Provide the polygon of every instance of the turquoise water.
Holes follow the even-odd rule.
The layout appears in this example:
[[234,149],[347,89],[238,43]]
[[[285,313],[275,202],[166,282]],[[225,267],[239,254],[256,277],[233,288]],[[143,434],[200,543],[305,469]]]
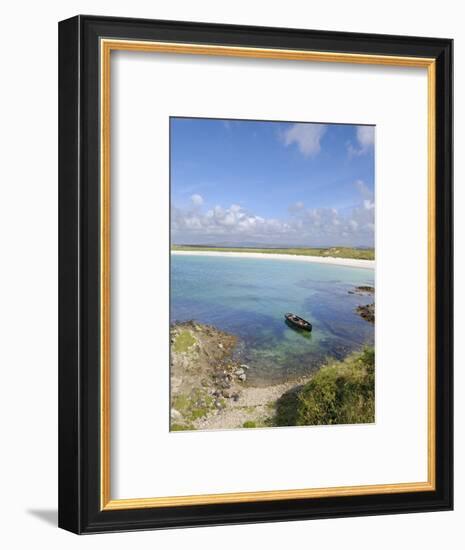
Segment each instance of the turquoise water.
[[[287,260],[203,256],[171,255],[171,322],[192,320],[213,325],[239,337],[238,353],[240,360],[249,365],[249,382],[257,384],[272,381],[281,381],[304,375],[316,369],[327,357],[342,358],[352,351],[374,342],[374,325],[362,319],[355,311],[355,307],[372,302],[372,296],[349,295],[348,291],[359,285],[374,285],[374,270]],[[314,324],[312,333],[297,331],[287,326],[283,318],[286,312],[293,312]]]

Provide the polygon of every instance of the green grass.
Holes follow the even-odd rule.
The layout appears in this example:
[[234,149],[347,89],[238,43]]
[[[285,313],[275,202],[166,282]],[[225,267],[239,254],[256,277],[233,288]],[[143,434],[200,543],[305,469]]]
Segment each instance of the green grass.
[[[172,402],[172,407],[182,414],[184,422],[189,424],[198,419],[206,416],[210,412],[215,409],[215,399],[204,390],[202,389],[195,389],[189,394],[180,394],[175,397]],[[224,405],[224,400],[219,400],[219,401]]]
[[174,352],[187,352],[191,346],[192,346],[196,343],[196,339],[193,336],[189,331],[186,330],[181,332],[177,335],[172,348]]
[[243,428],[256,428],[257,426],[257,424],[253,421],[245,421],[243,424]]
[[175,409],[182,413],[189,408],[191,401],[188,396],[184,394],[180,394],[175,397],[172,404]]
[[205,251],[228,252],[245,252],[271,254],[286,254],[304,256],[314,256],[342,258],[359,259],[374,260],[375,256],[374,249],[364,248],[339,247],[321,248],[258,248],[250,247],[246,248],[238,247],[211,247],[198,245],[172,245],[172,251]]
[[171,423],[170,431],[188,431],[195,430],[195,428],[193,425],[189,424],[181,424],[173,423],[172,425]]
[[284,394],[277,402],[275,424],[279,426],[320,425],[365,423],[374,423],[375,388],[374,383],[374,348],[366,348],[362,353],[352,355],[343,362],[334,363],[321,367],[308,383]]

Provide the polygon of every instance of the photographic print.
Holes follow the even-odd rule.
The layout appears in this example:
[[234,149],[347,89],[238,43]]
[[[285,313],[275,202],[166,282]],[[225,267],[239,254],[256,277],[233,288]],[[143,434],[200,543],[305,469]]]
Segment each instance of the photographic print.
[[370,125],[171,117],[170,126],[171,265],[170,270],[170,431],[270,428],[275,427],[371,423],[375,421],[375,127]]

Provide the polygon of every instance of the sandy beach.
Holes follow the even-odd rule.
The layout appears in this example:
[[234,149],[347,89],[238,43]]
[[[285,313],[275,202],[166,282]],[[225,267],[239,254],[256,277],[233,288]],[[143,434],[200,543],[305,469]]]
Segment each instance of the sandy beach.
[[240,252],[206,251],[178,251],[172,250],[171,254],[175,255],[204,256],[231,257],[236,257],[241,258],[245,257],[259,259],[267,259],[288,260],[315,263],[335,265],[350,267],[370,269],[375,269],[375,260],[370,260],[346,258],[327,257],[317,256],[307,256],[290,254],[286,254]]

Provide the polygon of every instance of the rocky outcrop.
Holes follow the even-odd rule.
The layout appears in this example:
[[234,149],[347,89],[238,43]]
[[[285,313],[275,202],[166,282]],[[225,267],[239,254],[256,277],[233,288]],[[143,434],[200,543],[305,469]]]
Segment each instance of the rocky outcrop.
[[[368,322],[373,323],[375,322],[375,303],[363,305],[357,306],[356,311],[360,316]],[[365,296],[370,295],[374,297],[375,292],[375,288],[371,286],[367,285],[362,285],[355,287],[353,290],[349,290],[347,293],[361,296]]]
[[359,315],[364,319],[369,322],[374,323],[375,321],[375,303],[371,303],[373,304],[362,305],[357,307],[356,310]]
[[348,291],[349,294],[366,295],[373,295],[375,292],[375,288],[371,286],[366,285],[356,286],[353,290]]
[[170,331],[171,345],[170,357],[171,369],[171,425],[178,429],[192,429],[196,421],[216,411],[220,411],[226,407],[228,401],[237,402],[247,379],[248,366],[237,362],[234,358],[234,351],[238,340],[232,335],[219,330],[212,326],[201,324],[194,321],[185,322],[173,324]]

